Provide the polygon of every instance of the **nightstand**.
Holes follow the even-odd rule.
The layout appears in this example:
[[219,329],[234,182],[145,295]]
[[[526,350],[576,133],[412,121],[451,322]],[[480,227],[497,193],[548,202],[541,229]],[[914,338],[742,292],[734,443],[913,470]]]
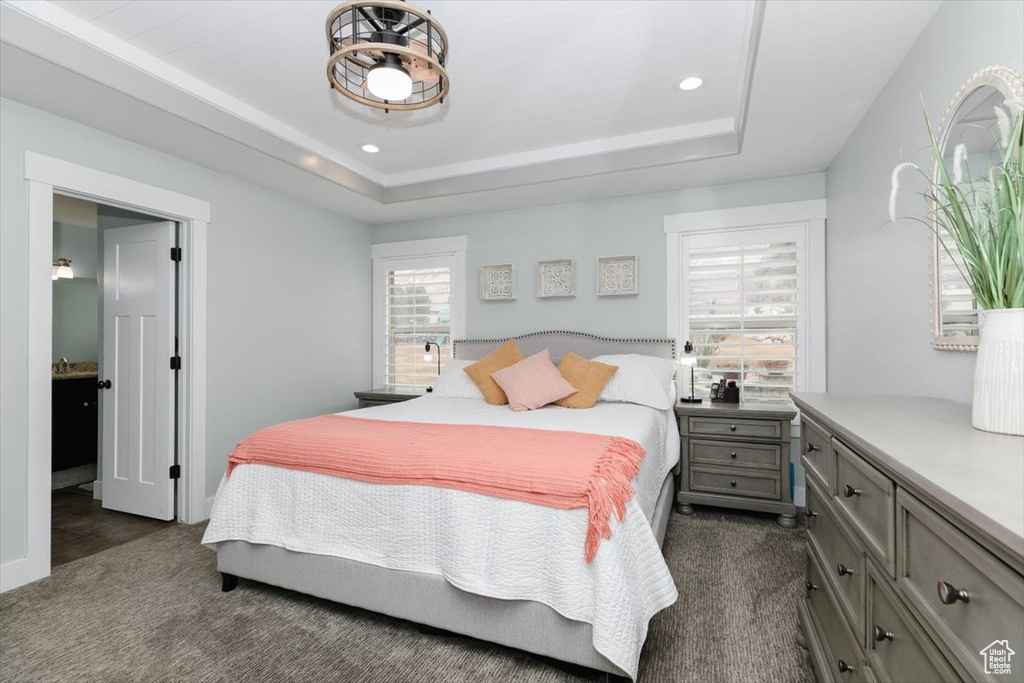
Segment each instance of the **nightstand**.
[[795,510],[790,491],[790,454],[791,422],[797,412],[788,404],[736,404],[714,403],[706,400],[699,404],[680,404],[675,407],[681,441],[681,481],[677,496],[678,512],[692,515],[694,504],[779,513],[778,523],[788,529],[796,526]]
[[354,395],[359,401],[359,408],[363,408],[406,401],[426,395],[426,389],[421,387],[400,387],[396,386],[355,392]]

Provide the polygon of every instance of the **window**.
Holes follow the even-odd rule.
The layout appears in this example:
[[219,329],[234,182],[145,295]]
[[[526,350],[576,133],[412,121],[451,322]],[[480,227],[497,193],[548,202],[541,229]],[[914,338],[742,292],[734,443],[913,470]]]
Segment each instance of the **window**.
[[[696,396],[708,397],[712,382],[736,379],[744,402],[787,401],[791,391],[823,391],[824,387],[824,220],[816,219],[790,223],[775,220],[816,213],[817,202],[688,214],[665,217],[669,243],[669,330],[681,342],[692,341],[697,359],[694,376]],[[779,215],[779,207],[790,207]]]
[[374,279],[374,317],[373,326],[374,386],[430,386],[436,381],[438,370],[438,349],[431,348],[429,360],[425,351],[425,343],[436,343],[440,348],[440,364],[442,369],[452,354],[452,339],[463,335],[464,327],[465,255],[465,238],[444,238],[373,245]]
[[938,327],[939,335],[945,341],[960,343],[976,342],[979,332],[978,307],[968,284],[963,275],[966,270],[955,242],[944,235],[944,242],[937,245],[935,282],[938,292]]

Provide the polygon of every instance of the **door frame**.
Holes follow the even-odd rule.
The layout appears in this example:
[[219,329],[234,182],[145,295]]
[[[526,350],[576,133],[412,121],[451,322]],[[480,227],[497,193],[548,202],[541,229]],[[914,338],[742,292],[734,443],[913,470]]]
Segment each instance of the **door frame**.
[[28,268],[27,515],[27,556],[3,566],[3,591],[50,575],[51,474],[51,391],[52,321],[53,195],[60,194],[132,210],[179,223],[179,244],[183,253],[179,274],[179,352],[182,357],[177,408],[178,462],[181,466],[176,503],[178,520],[187,524],[201,521],[209,516],[206,498],[206,362],[207,358],[206,299],[207,232],[210,219],[210,202],[26,150],[23,174],[28,186]]

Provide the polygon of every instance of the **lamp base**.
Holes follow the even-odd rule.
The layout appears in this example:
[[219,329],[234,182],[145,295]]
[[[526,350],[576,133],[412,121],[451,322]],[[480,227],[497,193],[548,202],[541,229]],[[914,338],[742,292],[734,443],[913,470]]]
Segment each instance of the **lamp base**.
[[679,399],[680,403],[702,403],[704,399],[695,397],[685,397]]

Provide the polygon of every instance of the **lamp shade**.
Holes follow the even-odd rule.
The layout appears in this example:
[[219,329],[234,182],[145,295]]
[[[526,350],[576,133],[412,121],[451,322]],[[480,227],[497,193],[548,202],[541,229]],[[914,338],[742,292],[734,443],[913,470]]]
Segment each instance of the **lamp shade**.
[[51,274],[55,275],[54,279],[62,278],[67,279],[71,279],[75,276],[69,259],[59,258],[53,265],[54,269]]
[[412,80],[408,72],[399,64],[392,64],[387,62],[376,65],[368,72],[366,80],[368,90],[374,95],[382,100],[398,102],[408,99],[412,92]]
[[697,362],[697,358],[692,355],[684,355],[679,358],[679,364],[685,367],[691,367],[695,366]]

